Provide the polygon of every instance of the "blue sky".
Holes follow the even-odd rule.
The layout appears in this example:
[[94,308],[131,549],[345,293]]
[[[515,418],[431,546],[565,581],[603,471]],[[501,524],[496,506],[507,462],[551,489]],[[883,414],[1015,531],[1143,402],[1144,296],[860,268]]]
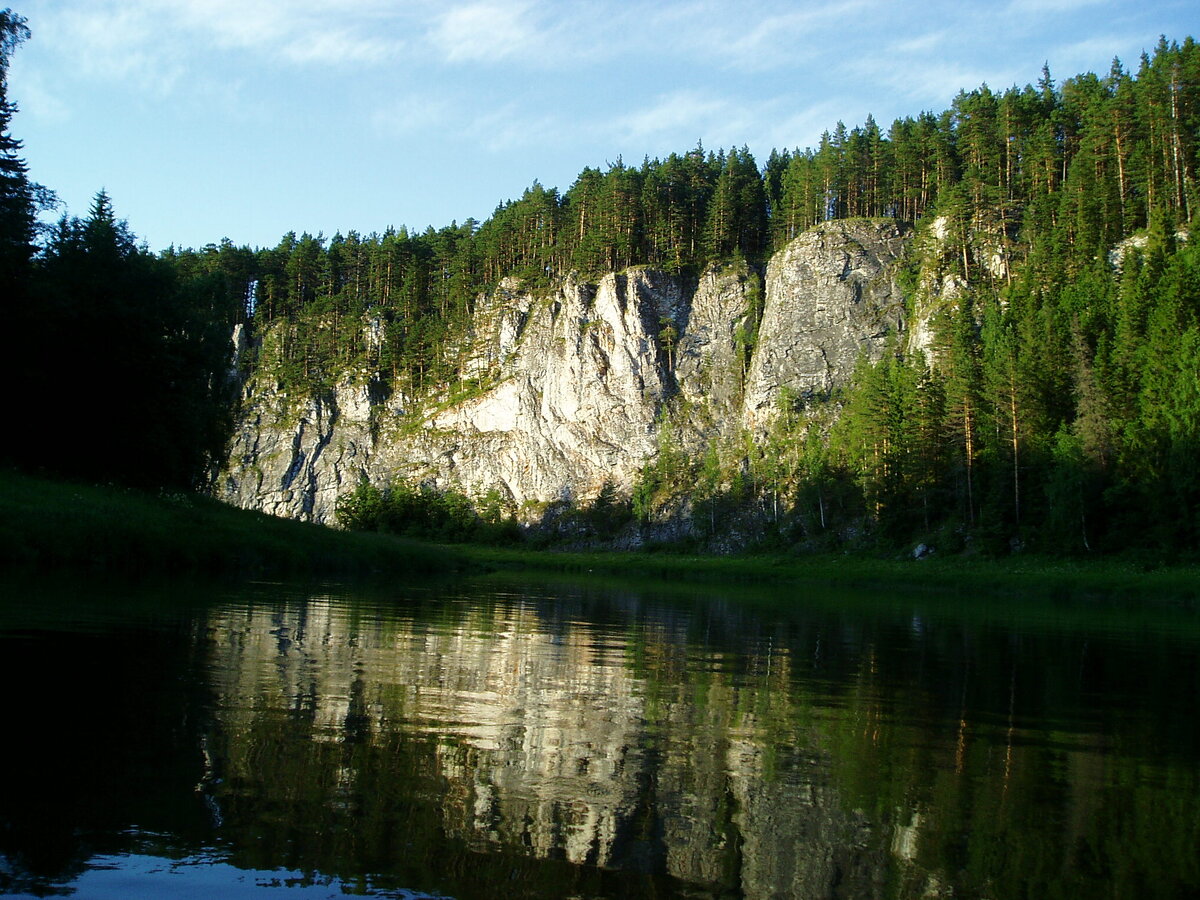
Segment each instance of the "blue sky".
[[1162,33],[1177,41],[1198,30],[1195,0],[995,0],[986,3],[933,0],[658,0],[23,0],[10,0],[34,33],[13,57],[8,94],[21,108],[13,123],[33,179],[55,190],[69,213],[83,216],[95,191],[107,189],[120,216],[156,251],[171,244],[196,247],[228,237],[236,243],[272,247],[285,232],[381,231],[392,225],[419,229],[489,216],[499,202],[517,196],[536,179],[565,191],[582,168],[685,151],[701,140],[707,149],[748,145],[761,163],[773,148],[810,147],[840,119],[852,128],[871,113],[884,128],[897,116],[947,108],[956,91],[986,82],[995,90],[1036,81],[1044,61],[1058,80],[1083,71],[1106,72],[1114,55],[1133,69]]

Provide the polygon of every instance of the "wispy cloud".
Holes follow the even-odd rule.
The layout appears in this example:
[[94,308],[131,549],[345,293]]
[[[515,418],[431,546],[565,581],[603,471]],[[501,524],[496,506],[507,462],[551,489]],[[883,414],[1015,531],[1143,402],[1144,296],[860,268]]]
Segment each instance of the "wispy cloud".
[[830,97],[803,105],[779,101],[764,108],[760,124],[752,139],[760,150],[771,148],[804,149],[816,146],[821,132],[832,129],[837,119],[845,117],[844,99]]
[[148,11],[136,5],[126,7],[98,5],[37,20],[37,25],[49,33],[45,36],[55,46],[63,48],[79,73],[89,77],[140,82],[154,93],[166,93],[182,72],[181,64],[162,45],[163,34]]
[[857,61],[852,68],[856,77],[869,81],[877,86],[876,95],[894,102],[897,97],[918,105],[921,109],[911,108],[907,112],[914,115],[922,109],[938,109],[946,107],[960,90],[971,90],[986,83],[994,89],[1003,90],[1027,73],[1023,73],[1007,66],[987,69],[952,60],[929,61],[918,67],[898,67],[887,60],[872,59]]
[[831,0],[825,3],[782,4],[765,0],[746,0],[736,5],[720,0],[678,0],[668,3],[640,3],[623,17],[624,29],[614,47],[626,50],[648,51],[701,65],[752,74],[793,65],[826,52],[830,32],[835,28],[840,35],[853,36],[852,22],[869,21],[871,11],[885,0]]
[[29,78],[22,79],[18,108],[21,116],[31,116],[44,122],[53,123],[61,123],[70,119],[71,111],[69,104],[48,88],[42,75],[38,73]]
[[937,30],[894,42],[888,49],[890,53],[905,55],[919,55],[923,56],[937,51],[945,47],[953,37],[947,30]]
[[[1124,36],[1111,35],[1065,44],[1046,54],[1047,60],[1052,60],[1053,71],[1067,75],[1073,75],[1083,71],[1094,71],[1100,74],[1107,74],[1113,57],[1121,55],[1120,48],[1130,46],[1140,49],[1151,50],[1153,46],[1150,42],[1139,47],[1136,38],[1132,40]],[[1137,59],[1122,58],[1122,62],[1128,67],[1131,63],[1136,67]]]
[[534,112],[516,103],[510,103],[480,114],[463,129],[463,135],[489,152],[502,153],[537,146],[542,147],[552,144],[560,144],[573,129],[571,124],[561,121],[554,113]]
[[743,70],[754,71],[786,65],[793,65],[799,60],[817,55],[824,50],[827,42],[831,23],[852,23],[875,4],[875,0],[838,0],[780,14],[766,14],[743,22],[741,26],[742,33],[733,41],[715,41],[714,45],[730,63]]
[[399,41],[363,36],[346,30],[323,32],[312,31],[294,37],[281,45],[280,53],[283,58],[298,64],[375,64],[385,62],[402,51],[403,47]]
[[770,96],[751,99],[702,93],[698,91],[679,91],[657,96],[645,105],[595,127],[596,136],[621,146],[640,148],[652,154],[686,149],[701,141],[710,149],[750,146],[755,152],[766,153],[773,148],[801,148],[814,144],[821,131],[832,126],[841,108],[836,97],[805,102],[791,96]]
[[73,58],[90,75],[113,79],[136,78],[151,79],[168,89],[186,69],[207,71],[212,60],[205,57],[214,50],[252,51],[259,60],[278,61],[294,65],[377,64],[386,61],[406,48],[402,35],[410,29],[412,17],[428,10],[425,2],[396,3],[389,6],[370,0],[325,0],[256,0],[252,4],[239,0],[91,0],[85,7],[62,3],[49,7],[35,22],[65,57]]
[[166,21],[172,20],[191,31],[208,35],[222,47],[255,49],[298,62],[376,61],[383,58],[383,49],[393,49],[401,42],[400,35],[428,7],[427,3],[410,1],[387,4],[370,0],[257,0],[249,4],[241,0],[141,0],[154,6]]
[[491,62],[535,51],[544,43],[537,28],[531,20],[531,4],[520,0],[484,0],[449,8],[430,29],[430,39],[450,62]]
[[696,91],[682,90],[652,98],[648,104],[615,118],[607,129],[623,142],[657,145],[664,139],[673,139],[683,135],[692,142],[711,134],[717,126],[723,131],[727,129],[731,120],[742,117],[742,112],[726,99],[704,95]]

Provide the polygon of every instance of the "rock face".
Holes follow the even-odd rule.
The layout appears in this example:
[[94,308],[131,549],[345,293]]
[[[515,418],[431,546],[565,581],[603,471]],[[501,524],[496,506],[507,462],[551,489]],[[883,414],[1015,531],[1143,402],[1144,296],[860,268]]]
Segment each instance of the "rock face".
[[905,249],[908,236],[892,221],[830,221],[801,235],[770,261],[767,271],[767,298],[759,336],[745,391],[745,415],[750,423],[760,423],[784,386],[804,396],[824,395],[847,381],[861,354],[877,361],[889,332],[903,330],[904,301],[895,280],[897,263]]
[[[595,287],[569,280],[546,301],[519,294],[504,296],[498,330],[476,336],[484,345],[500,347],[499,383],[481,396],[449,407],[429,418],[418,445],[403,441],[398,447],[405,458],[422,460],[417,475],[480,492],[498,486],[518,505],[597,491],[607,476],[626,487],[632,474],[629,461],[637,463],[654,449],[654,425],[658,408],[675,390],[670,356],[674,353],[668,330],[684,331],[690,299],[679,280],[654,272],[637,269],[604,277]],[[396,468],[403,463],[385,448],[382,454]]]
[[258,384],[252,380],[245,414],[235,434],[229,464],[217,483],[218,494],[229,503],[281,516],[321,522],[331,521],[337,496],[353,487],[370,462],[373,448],[366,389],[347,380],[339,384],[331,396],[302,398],[298,403],[272,389],[257,390]]
[[801,394],[826,392],[846,381],[861,353],[877,359],[889,334],[904,328],[902,300],[894,278],[908,236],[889,220],[831,222],[799,237],[768,263],[760,323],[759,276],[745,267],[707,272],[697,281],[639,267],[608,275],[592,285],[568,277],[554,291],[535,296],[510,279],[476,303],[463,378],[475,379],[475,391],[412,399],[375,397],[365,381],[347,376],[328,397],[290,399],[254,375],[247,383],[244,413],[216,491],[236,505],[307,520],[332,521],[336,498],[364,477],[381,486],[400,478],[481,494],[494,488],[527,511],[559,499],[592,497],[608,479],[627,491],[645,459],[656,452],[661,411],[673,401],[693,439],[763,427],[782,388]]

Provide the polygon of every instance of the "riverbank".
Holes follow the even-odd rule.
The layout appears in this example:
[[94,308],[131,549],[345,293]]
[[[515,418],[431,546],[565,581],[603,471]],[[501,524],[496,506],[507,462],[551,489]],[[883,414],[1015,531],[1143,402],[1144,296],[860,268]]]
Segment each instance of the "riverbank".
[[951,556],[922,559],[886,558],[864,554],[703,556],[671,553],[564,552],[507,547],[463,545],[440,547],[376,533],[350,533],[231,507],[206,497],[190,494],[151,495],[120,488],[66,483],[0,470],[0,564],[10,568],[89,570],[141,574],[207,574],[344,577],[431,574],[492,570],[657,579],[680,583],[799,584],[933,591],[964,596],[1017,594],[1056,597],[1087,597],[1200,602],[1200,566],[1152,566],[1120,558],[1066,559],[1020,555],[997,559],[974,556]]
[[350,533],[239,509],[196,494],[152,495],[116,487],[64,483],[5,470],[0,472],[0,564],[8,568],[56,569],[63,568],[132,574],[172,574],[306,576],[349,576],[385,574],[438,574],[464,570],[469,565],[461,553],[380,534]]
[[909,558],[882,558],[866,554],[708,556],[661,553],[599,552],[577,553],[472,546],[463,548],[469,559],[480,567],[503,570],[660,579],[671,581],[743,584],[804,583],[867,589],[874,588],[930,590],[967,596],[1015,594],[1078,598],[1090,596],[1120,599],[1149,599],[1190,603],[1200,602],[1200,566],[1147,566],[1143,563],[1114,558],[1072,559],[1020,555],[997,559],[974,556],[947,556],[916,560]]

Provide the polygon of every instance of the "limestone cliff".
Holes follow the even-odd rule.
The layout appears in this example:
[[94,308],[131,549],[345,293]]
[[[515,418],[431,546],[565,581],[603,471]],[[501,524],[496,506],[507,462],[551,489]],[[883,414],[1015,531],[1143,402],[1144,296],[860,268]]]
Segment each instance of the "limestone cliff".
[[456,351],[463,364],[461,382],[444,386],[439,395],[415,398],[377,396],[368,380],[349,372],[327,396],[295,398],[282,395],[265,372],[253,373],[246,384],[244,410],[217,493],[237,505],[314,521],[331,521],[337,497],[364,477],[380,485],[402,478],[479,494],[496,488],[519,508],[595,494],[607,479],[627,490],[646,458],[656,452],[658,425],[664,407],[672,403],[692,441],[763,427],[784,387],[800,394],[824,393],[845,383],[860,355],[877,358],[889,334],[905,329],[903,301],[895,277],[909,235],[888,219],[830,222],[798,237],[766,265],[765,279],[746,265],[705,272],[698,280],[637,267],[586,284],[571,275],[551,289],[533,293],[511,279],[477,301],[469,333]]
[[904,302],[895,281],[897,263],[904,250],[908,236],[889,220],[828,222],[799,236],[771,260],[767,269],[767,299],[745,391],[745,415],[750,423],[760,423],[783,387],[806,396],[823,395],[846,383],[861,354],[877,361],[888,334],[904,329]]

